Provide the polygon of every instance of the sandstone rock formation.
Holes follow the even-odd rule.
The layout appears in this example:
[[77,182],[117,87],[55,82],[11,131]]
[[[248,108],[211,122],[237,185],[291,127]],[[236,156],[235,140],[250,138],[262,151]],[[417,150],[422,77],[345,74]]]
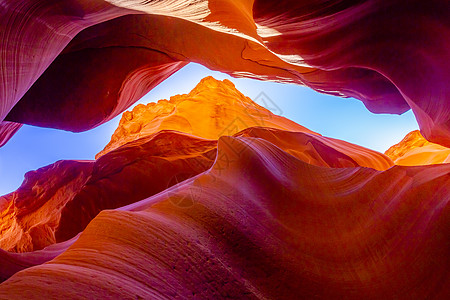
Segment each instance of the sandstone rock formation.
[[114,208],[129,204],[155,194],[178,182],[204,171],[211,166],[215,155],[216,142],[204,140],[184,135],[180,133],[162,132],[134,142],[95,161],[61,161],[38,170],[27,173],[25,181],[17,191],[2,197],[4,209],[0,213],[1,220],[0,229],[0,247],[8,251],[21,252],[39,250],[47,246],[70,239],[83,230],[90,221],[103,209]]
[[423,134],[428,140],[450,147],[449,77],[450,27],[448,23],[450,8],[446,1],[396,0],[388,1],[376,0],[356,1],[283,0],[277,1],[251,0],[169,0],[151,1],[129,0],[69,1],[3,0],[0,15],[0,51],[2,55],[0,101],[0,120],[79,131],[90,129],[118,115],[152,88],[188,62],[193,61],[234,76],[303,84],[321,92],[345,97],[350,96],[358,98],[373,112],[401,113],[411,108],[416,116]]
[[44,263],[49,261],[62,253],[78,239],[78,235],[73,238],[65,242],[60,243],[49,246],[42,250],[32,252],[20,253],[8,252],[0,248],[0,282],[2,282],[10,277],[14,274],[22,270],[33,266],[40,265]]
[[[245,137],[220,137],[216,157],[228,157],[229,164],[225,169],[220,160],[216,160],[212,168],[158,195],[116,210],[103,211],[91,222],[75,243],[59,256],[47,263],[19,272],[0,286],[0,297],[7,298],[203,298],[316,298],[379,299],[388,298],[445,299],[449,292],[448,221],[450,217],[448,207],[449,164],[420,167],[393,167],[386,171],[378,171],[368,168],[329,168],[310,165],[285,152],[268,141]],[[173,198],[193,201],[189,207],[174,205]]]
[[421,132],[417,130],[408,133],[402,141],[388,149],[385,153],[388,156],[398,165],[410,166],[419,165],[439,164],[444,163],[450,163],[450,149],[440,145],[429,142],[419,133]]
[[[217,140],[220,136],[236,134],[236,136],[265,139],[290,154],[310,164],[337,168],[362,166],[384,171],[393,165],[390,159],[382,154],[350,143],[321,136],[285,118],[273,114],[243,95],[228,80],[220,81],[208,76],[187,95],[172,97],[173,104],[164,100],[144,106],[137,106],[133,112],[126,112],[112,138],[115,143],[106,147],[103,155],[95,161],[62,161],[26,174],[24,184],[16,191],[0,198],[3,208],[0,213],[2,221],[0,225],[0,248],[10,251],[19,252],[38,250],[55,243],[67,240],[84,230],[87,225],[100,211],[127,205],[158,193],[173,185],[209,169],[216,158]],[[175,129],[189,132],[187,134],[166,129]],[[191,135],[215,138],[209,140]],[[128,131],[135,126],[141,131]]]
[[208,139],[217,139],[223,135],[232,135],[246,128],[258,126],[311,133],[315,133],[304,127],[288,119],[274,114],[245,96],[235,88],[234,84],[228,80],[219,81],[211,77],[206,77],[188,94],[172,96],[169,100],[161,100],[156,103],[151,102],[146,105],[139,104],[131,111],[126,111],[120,121],[119,126],[114,133],[109,144],[95,158],[137,138],[150,135],[165,129],[175,130],[191,134]]
[[[230,83],[207,78],[189,94],[136,109],[139,113],[126,112],[107,149],[94,161],[61,161],[28,174],[18,191],[0,198],[1,248],[25,253],[0,252],[1,299],[68,298],[187,298],[210,299],[227,298],[262,299],[335,298],[358,299],[446,299],[450,292],[449,222],[450,218],[450,164],[419,166],[395,166],[388,156],[356,145],[321,136],[283,118],[275,116],[236,91]],[[211,120],[232,120],[236,116],[246,119],[260,115],[264,117],[266,127],[254,123],[227,131],[228,124]],[[246,117],[240,108],[249,104],[254,109]],[[226,109],[216,110],[219,103],[227,103]],[[128,130],[139,123],[139,130]]]
[[[447,152],[450,145],[450,34],[448,1],[438,0],[330,0],[278,0],[93,0],[4,0],[0,2],[0,146],[4,145],[23,123],[75,131],[91,129],[121,113],[154,87],[191,61],[235,76],[305,85],[323,93],[360,99],[372,113],[401,113],[412,108],[426,141],[415,131],[384,155],[355,145],[321,136],[255,105],[226,82],[205,79],[193,92],[128,112],[110,142],[95,161],[61,161],[28,174],[22,186],[15,192],[0,198],[0,270],[0,299],[66,298],[200,298],[290,299],[294,298],[397,299],[448,299],[450,294],[450,205],[450,166]],[[232,125],[236,119],[246,123]]]
[[22,127],[22,124],[10,122],[0,122],[0,147],[7,143],[10,138]]

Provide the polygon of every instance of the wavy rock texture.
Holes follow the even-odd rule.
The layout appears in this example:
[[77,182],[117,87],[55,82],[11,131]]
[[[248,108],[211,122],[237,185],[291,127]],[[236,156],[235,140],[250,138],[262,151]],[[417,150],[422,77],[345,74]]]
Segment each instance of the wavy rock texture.
[[18,190],[1,198],[3,208],[0,213],[0,247],[8,251],[23,252],[37,250],[56,242],[54,235],[55,227],[60,221],[61,211],[68,202],[72,200],[70,196],[78,192],[88,179],[92,170],[93,162],[60,161],[46,167],[26,173],[24,182]]
[[[447,299],[450,294],[450,230],[450,164],[418,166],[395,166],[388,156],[344,142],[320,136],[288,120],[276,117],[256,105],[248,113],[243,110],[249,100],[235,91],[229,82],[218,83],[208,78],[195,92],[127,113],[108,147],[95,162],[61,161],[28,174],[20,190],[0,198],[0,246],[0,268],[0,299],[56,298],[246,298]],[[450,103],[449,99],[450,59],[450,7],[446,1],[392,0],[275,1],[251,0],[165,0],[155,1],[123,0],[19,1],[7,0],[0,2],[0,147],[25,123],[76,131],[88,130],[113,118],[191,60],[233,76],[302,84],[324,93],[358,98],[373,112],[401,113],[412,108],[425,139],[450,148]],[[414,133],[388,153],[399,164],[436,163],[446,150],[425,142]],[[264,122],[227,127],[237,117],[247,122],[262,113]],[[212,95],[221,93],[226,108],[218,111],[220,104]]]
[[212,165],[215,154],[216,142],[201,139],[174,132],[161,132],[147,138],[143,138],[108,154],[96,161],[62,161],[26,174],[24,183],[18,190],[1,198],[4,208],[1,213],[0,247],[8,251],[21,252],[38,250],[55,243],[64,241],[73,237],[84,229],[89,222],[103,209],[115,208],[132,203],[157,193],[179,182],[206,170]]
[[[0,198],[2,248],[25,253],[0,252],[0,279],[5,280],[0,286],[0,298],[11,299],[56,298],[194,298],[205,299],[230,298],[263,299],[334,298],[357,299],[446,299],[450,292],[449,226],[450,212],[450,164],[419,166],[395,166],[388,156],[356,145],[321,136],[285,119],[273,116],[240,94],[229,83],[207,78],[188,95],[179,96],[170,101],[138,108],[140,114],[126,113],[115,135],[119,138],[95,161],[62,161],[30,173],[18,191]],[[228,136],[228,125],[220,123],[203,132],[200,125],[215,119],[233,119],[245,103],[254,108],[251,115],[263,115],[277,128],[252,126]],[[177,122],[167,122],[166,103],[178,104],[170,107],[171,116],[184,116],[186,133],[170,130],[171,126],[180,130]],[[139,132],[126,133],[133,122],[145,124]],[[229,106],[222,110],[214,109],[221,98]],[[215,139],[193,136],[197,133],[214,135]],[[195,112],[205,107],[209,108],[198,116],[183,111]],[[298,131],[278,128],[287,124]]]
[[302,84],[324,93],[358,98],[373,112],[401,113],[411,108],[419,123],[421,131],[428,140],[450,147],[449,79],[450,27],[448,23],[450,8],[446,1],[438,0],[423,1],[415,0],[320,1],[316,0],[301,1],[291,0],[272,1],[200,0],[153,1],[125,0],[91,1],[81,0],[66,1],[5,0],[0,15],[2,65],[0,75],[0,120],[79,131],[90,129],[108,120],[123,111],[153,87],[190,61],[201,63],[209,68],[225,72],[235,76]]
[[[74,244],[53,260],[18,273],[0,285],[0,297],[7,298],[209,298],[312,298],[383,299],[388,298],[445,299],[449,292],[449,247],[448,238],[450,165],[415,167],[393,167],[385,171],[359,167],[347,168],[320,167],[305,163],[263,139],[250,137],[220,137],[216,157],[227,157],[226,161],[217,158],[212,168],[155,196],[119,209],[103,211],[92,221]],[[174,200],[191,201],[189,206],[176,205]]]
[[35,252],[18,253],[8,252],[4,250],[0,249],[0,282],[2,282],[10,277],[14,274],[22,270],[33,266],[40,265],[53,259],[57,256],[66,251],[68,247],[74,243],[78,237],[78,235],[72,239],[64,242],[49,246],[45,250],[33,251]]
[[244,136],[248,137],[261,138],[270,142],[290,154],[303,161],[313,165],[337,168],[354,167],[359,166],[371,168],[378,170],[386,170],[391,167],[393,163],[390,158],[382,154],[372,150],[340,140],[311,134],[302,132],[291,132],[268,128],[253,127],[236,134],[236,136]]
[[0,147],[6,144],[11,137],[22,127],[22,124],[10,122],[0,122]]
[[[130,204],[158,193],[171,186],[209,169],[216,158],[217,140],[220,136],[234,134],[238,136],[265,139],[286,152],[312,165],[339,168],[362,166],[384,171],[393,165],[392,161],[382,154],[350,143],[321,136],[287,119],[273,114],[243,95],[228,80],[220,81],[208,76],[188,94],[175,97],[171,100],[177,105],[166,106],[167,101],[161,100],[158,104],[137,106],[133,112],[126,112],[112,138],[115,144],[106,147],[105,154],[95,161],[60,161],[54,164],[26,174],[24,183],[17,191],[0,198],[2,202],[0,247],[8,251],[21,252],[39,250],[54,243],[66,241],[85,229],[88,224],[100,211]],[[212,137],[216,140],[195,137],[191,134]],[[247,127],[262,124],[276,127]],[[164,129],[186,130],[188,134]],[[136,127],[142,130],[137,132],[127,129]],[[288,128],[295,131],[286,131],[278,128]]]
[[[38,250],[55,243],[64,241],[71,238],[83,230],[92,219],[102,210],[124,206],[160,192],[171,186],[209,169],[216,157],[216,141],[200,139],[177,132],[163,131],[156,134],[131,142],[106,154],[94,162],[61,161],[49,166],[26,174],[26,180],[17,191],[0,198],[5,203],[1,215],[2,220],[1,229],[0,247],[8,251],[21,252]],[[362,166],[383,170],[392,166],[392,162],[382,154],[344,142],[299,132],[291,132],[259,127],[241,131],[237,136],[260,138],[270,141],[275,145],[299,159],[313,165],[338,168]]]
[[450,163],[450,149],[440,145],[429,142],[421,135],[420,131],[416,130],[408,133],[402,141],[388,149],[384,154],[390,157],[395,164],[408,166]]

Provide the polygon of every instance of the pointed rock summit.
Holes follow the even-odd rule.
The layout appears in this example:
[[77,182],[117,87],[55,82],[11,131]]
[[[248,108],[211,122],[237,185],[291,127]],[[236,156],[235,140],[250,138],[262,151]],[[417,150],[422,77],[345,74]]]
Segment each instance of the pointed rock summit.
[[398,165],[410,166],[419,165],[428,165],[433,164],[450,163],[450,149],[438,144],[427,141],[422,135],[418,129],[407,134],[404,139],[397,144],[390,147],[384,154],[389,157]]
[[275,114],[241,93],[229,79],[221,81],[209,76],[202,79],[192,91],[186,94],[172,96],[169,100],[160,100],[156,103],[139,104],[131,111],[127,111],[123,114],[118,127],[112,136],[111,140],[104,150],[97,154],[96,159],[106,153],[140,137],[151,135],[161,130],[174,130],[183,132],[207,139],[217,139],[221,136],[229,136],[250,127],[269,127],[278,129],[318,134],[290,120]]

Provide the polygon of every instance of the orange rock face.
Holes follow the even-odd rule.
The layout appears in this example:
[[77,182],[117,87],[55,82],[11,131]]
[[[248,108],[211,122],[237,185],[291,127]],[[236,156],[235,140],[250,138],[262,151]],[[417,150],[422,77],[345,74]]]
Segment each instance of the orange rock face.
[[161,130],[176,130],[208,139],[217,139],[223,135],[232,135],[244,129],[257,126],[312,133],[316,134],[308,129],[288,119],[274,114],[257,104],[237,90],[230,80],[219,81],[211,77],[206,77],[188,94],[174,96],[167,100],[161,100],[156,103],[142,104],[137,105],[133,110],[124,113],[118,127],[114,133],[109,144],[105,148],[97,157],[139,137],[151,135]]
[[[310,162],[317,153],[325,154],[325,152],[314,148],[324,147],[344,153],[355,160],[352,166],[358,165],[383,170],[392,166],[392,162],[386,157],[377,152],[352,144],[342,141],[324,137],[286,118],[276,115],[251,100],[236,89],[233,83],[227,80],[219,81],[210,76],[202,80],[189,94],[173,96],[169,101],[163,100],[145,105],[138,105],[130,112],[125,112],[108,145],[96,156],[97,158],[110,151],[128,142],[144,136],[149,136],[159,131],[168,129],[184,132],[201,137],[215,140],[224,135],[233,135],[251,127],[266,127],[266,129],[259,130],[255,128],[240,134],[249,134],[256,132],[263,135],[265,139],[269,139],[279,146],[296,156],[303,156],[305,161]],[[277,136],[282,133],[286,138],[280,140]],[[319,165],[329,165],[322,161]],[[339,163],[333,166],[343,167]],[[287,132],[286,131],[296,132],[296,134]],[[285,131],[278,131],[274,129],[280,129]]]
[[37,250],[41,249],[56,242],[54,234],[55,228],[60,221],[61,211],[68,202],[71,201],[71,196],[77,193],[86,182],[92,170],[92,162],[60,161],[54,164],[26,174],[24,182],[18,190],[12,193],[2,197],[3,204],[3,208],[0,214],[1,221],[0,226],[0,247],[6,251],[23,252]]
[[10,277],[14,274],[22,270],[33,266],[40,265],[53,259],[62,253],[77,240],[78,236],[77,236],[72,239],[65,242],[60,243],[46,247],[44,250],[35,251],[31,252],[21,253],[8,252],[0,248],[0,282],[2,282]]
[[118,150],[107,154],[97,161],[61,161],[49,166],[27,173],[25,181],[18,190],[1,198],[4,208],[0,214],[1,220],[0,233],[0,247],[8,251],[21,252],[39,250],[54,243],[68,240],[83,230],[90,221],[103,209],[115,208],[135,202],[164,190],[168,187],[204,171],[212,165],[215,154],[216,142],[201,139],[175,132],[160,132],[151,136],[130,143]]
[[[0,279],[5,280],[0,286],[0,298],[11,299],[56,298],[183,298],[216,299],[220,298],[277,299],[317,298],[322,299],[446,299],[450,292],[449,224],[450,216],[450,164],[419,166],[396,166],[388,156],[356,145],[321,136],[283,118],[271,114],[241,94],[228,82],[206,78],[191,93],[139,108],[125,114],[109,145],[95,161],[62,161],[30,173],[19,190],[0,199],[2,248],[23,253],[0,251]],[[229,120],[232,125],[236,116],[248,122],[261,114],[265,123],[231,127],[215,120]],[[410,151],[397,145],[390,155],[394,158]],[[248,104],[252,109],[248,115],[241,112]],[[129,130],[139,123],[138,130]]]
[[402,141],[388,149],[385,154],[390,157],[395,164],[407,166],[450,163],[450,149],[440,145],[429,142],[421,135],[420,131],[416,130],[408,133]]

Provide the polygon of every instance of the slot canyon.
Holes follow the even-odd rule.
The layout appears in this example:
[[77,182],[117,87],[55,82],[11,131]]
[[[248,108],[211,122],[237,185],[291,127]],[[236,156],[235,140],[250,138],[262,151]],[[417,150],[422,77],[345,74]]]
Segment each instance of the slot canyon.
[[[121,121],[103,148],[92,160],[64,159],[26,173],[19,189],[0,197],[0,299],[436,299],[450,299],[450,5],[448,1],[390,0],[149,0],[0,0],[0,147],[7,147],[26,125],[75,132],[89,131],[118,117]],[[411,109],[419,127],[383,153],[318,132],[273,112],[243,93],[229,80],[205,76],[190,92],[154,102],[135,105],[140,99],[192,62],[234,77],[303,86],[334,97],[336,102],[353,97],[373,114],[403,114]]]

